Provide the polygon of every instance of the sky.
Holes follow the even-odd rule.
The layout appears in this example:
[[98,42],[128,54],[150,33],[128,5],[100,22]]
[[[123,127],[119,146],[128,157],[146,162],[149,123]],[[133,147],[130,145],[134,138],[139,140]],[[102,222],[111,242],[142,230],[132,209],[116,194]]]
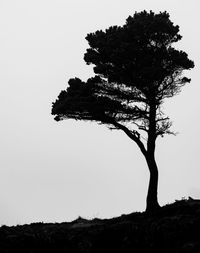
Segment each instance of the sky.
[[93,75],[93,69],[84,62],[83,57],[88,45],[85,39],[86,35],[100,29],[105,29],[112,25],[123,25],[128,16],[143,10],[158,12],[165,11],[169,12],[171,21],[180,26],[180,33],[183,37],[176,47],[188,53],[188,57],[194,61],[196,67],[186,74],[192,79],[191,83],[184,87],[179,95],[166,101],[164,110],[173,122],[173,130],[178,133],[176,137],[168,136],[158,139],[156,157],[159,169],[159,178],[158,197],[160,205],[164,205],[189,196],[200,199],[200,170],[199,149],[200,137],[199,133],[200,121],[199,117],[200,101],[199,97],[200,39],[198,28],[200,21],[199,9],[200,5],[199,0],[170,0],[164,1],[152,0],[103,0],[99,1],[89,0],[0,0],[0,116],[1,120],[0,129],[0,225],[13,225],[37,222],[62,222],[74,220],[79,216],[89,219],[96,218],[109,218],[137,211],[145,211],[149,173],[144,158],[135,143],[128,138],[122,131],[111,131],[105,126],[94,123],[69,120],[58,122],[54,121],[51,112],[51,107],[61,90],[67,89],[68,78],[78,77],[85,80]]

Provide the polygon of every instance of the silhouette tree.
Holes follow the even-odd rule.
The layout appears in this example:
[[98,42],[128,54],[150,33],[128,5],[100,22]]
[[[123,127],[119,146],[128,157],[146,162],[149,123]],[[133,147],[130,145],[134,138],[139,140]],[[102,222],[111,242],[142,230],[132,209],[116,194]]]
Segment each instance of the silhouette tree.
[[158,13],[142,11],[127,18],[125,25],[121,26],[112,26],[104,31],[100,30],[93,33],[88,34],[86,38],[90,47],[85,53],[84,58],[87,64],[93,64],[94,68],[95,76],[84,82],[78,78],[70,79],[68,88],[60,93],[52,108],[52,113],[57,121],[69,118],[79,120],[88,120],[107,125],[111,129],[121,129],[132,140],[137,144],[145,158],[150,172],[150,178],[146,202],[146,211],[153,211],[160,207],[157,198],[158,176],[158,170],[155,158],[155,146],[157,137],[167,134],[174,134],[170,129],[172,124],[168,117],[165,116],[162,110],[162,105],[165,99],[172,97],[180,92],[182,86],[190,82],[190,79],[182,75],[184,70],[190,69],[194,67],[193,61],[189,60],[187,54],[172,47],[173,43],[179,41],[182,37],[179,33],[179,26],[176,26],[170,21],[168,12],[162,12]]

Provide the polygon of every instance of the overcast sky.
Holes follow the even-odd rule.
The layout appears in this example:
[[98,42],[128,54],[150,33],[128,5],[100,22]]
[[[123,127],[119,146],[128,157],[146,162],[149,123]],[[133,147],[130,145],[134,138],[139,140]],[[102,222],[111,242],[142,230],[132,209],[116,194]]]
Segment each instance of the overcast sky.
[[200,199],[200,172],[199,149],[200,137],[199,132],[200,122],[199,117],[200,101],[199,72],[200,38],[199,31],[200,17],[199,13],[200,5],[199,0],[145,0],[134,1],[130,0],[33,0],[0,0],[0,153],[0,224],[14,225],[41,221],[46,222],[57,222],[70,221],[80,216],[87,218],[107,218],[145,209],[145,205],[149,176],[148,170],[144,159],[137,146],[123,133],[119,131],[111,131],[105,126],[100,126],[94,123],[77,122],[70,120],[55,122],[51,114],[51,105],[57,97],[61,90],[66,89],[69,78],[77,76],[84,80],[93,75],[92,66],[87,66],[82,58],[88,46],[85,37],[88,33],[107,28],[112,25],[123,25],[128,15],[133,15],[135,11],[150,10],[157,12],[165,10],[170,13],[170,19],[180,26],[180,32],[183,37],[177,47],[187,52],[189,56],[195,63],[195,68],[188,73],[188,77],[192,78],[191,83],[184,87],[180,95],[166,101],[165,111],[174,123],[172,129],[180,133],[175,137],[167,136],[158,140],[156,156],[159,168],[159,201],[161,205],[189,196]]

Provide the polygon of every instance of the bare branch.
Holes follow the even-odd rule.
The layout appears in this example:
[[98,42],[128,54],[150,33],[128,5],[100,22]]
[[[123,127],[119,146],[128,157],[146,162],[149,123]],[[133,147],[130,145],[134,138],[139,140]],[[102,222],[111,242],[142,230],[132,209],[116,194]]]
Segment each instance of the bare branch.
[[110,119],[110,123],[114,125],[115,127],[124,131],[127,135],[129,137],[134,141],[136,142],[136,143],[139,147],[142,153],[146,156],[146,152],[147,152],[144,145],[140,139],[140,135],[136,130],[130,131],[128,128],[112,119]]
[[169,117],[165,117],[167,118],[160,118],[156,120],[156,122],[165,121],[165,120],[169,120]]

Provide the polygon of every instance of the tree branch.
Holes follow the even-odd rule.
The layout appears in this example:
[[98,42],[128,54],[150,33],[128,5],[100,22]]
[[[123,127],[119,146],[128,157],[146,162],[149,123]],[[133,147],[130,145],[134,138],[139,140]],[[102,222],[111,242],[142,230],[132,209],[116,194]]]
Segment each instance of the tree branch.
[[162,121],[169,120],[169,117],[164,117],[166,118],[160,118],[156,120],[156,123]]
[[117,128],[122,130],[126,133],[128,137],[132,139],[139,147],[144,156],[146,156],[146,152],[147,152],[144,145],[140,139],[140,135],[136,130],[132,131],[131,132],[128,128],[112,119],[110,119],[110,123],[114,125]]

